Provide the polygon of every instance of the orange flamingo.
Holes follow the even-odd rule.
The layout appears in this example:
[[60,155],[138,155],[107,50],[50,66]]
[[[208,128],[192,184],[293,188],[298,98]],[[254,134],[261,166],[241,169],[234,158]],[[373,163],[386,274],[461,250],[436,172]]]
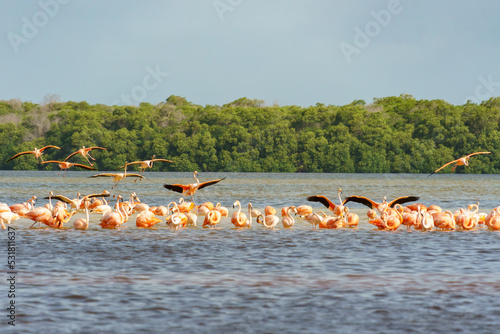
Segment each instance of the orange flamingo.
[[297,214],[302,217],[306,216],[311,215],[313,210],[311,206],[309,205],[301,205],[296,207],[296,214]]
[[344,207],[345,219],[345,224],[349,227],[357,227],[359,223],[360,217],[355,213],[350,213],[348,207]]
[[341,196],[342,189],[340,187],[338,191],[338,197],[340,202],[339,206],[335,204],[325,196],[321,195],[318,195],[307,197],[307,200],[313,202],[319,202],[329,209],[330,211],[334,212],[335,215],[340,216],[343,214],[344,208],[343,204],[344,205],[346,201],[342,201]]
[[393,207],[397,204],[401,204],[413,201],[417,201],[420,197],[410,196],[405,196],[399,197],[389,202],[386,201],[386,197],[383,198],[383,202],[379,203],[372,201],[372,200],[362,196],[353,195],[346,198],[343,202],[343,204],[350,202],[354,202],[362,204],[371,208],[372,209],[376,209],[381,215],[385,210],[385,209],[389,207]]
[[62,227],[62,224],[68,221],[75,212],[70,213],[72,214],[66,215],[62,210],[58,210],[53,214],[51,211],[44,207],[40,207],[29,211],[24,217],[34,221],[34,223],[29,227],[31,227],[37,223],[39,223],[39,227],[41,227],[41,223],[53,228],[57,228]]
[[279,220],[279,217],[274,214],[270,214],[265,216],[265,218],[262,214],[257,217],[257,222],[269,229],[274,229],[274,227],[278,224]]
[[119,195],[118,195],[114,210],[103,215],[100,222],[100,226],[103,228],[114,228],[118,227],[124,223],[125,223],[128,217],[127,217],[125,213],[120,206],[120,203],[119,203],[123,196]]
[[2,229],[4,229],[6,228],[4,224],[5,223],[9,224],[13,221],[11,220],[16,220],[21,218],[22,217],[17,214],[12,212],[3,211],[5,212],[0,212],[0,223],[2,227]]
[[290,228],[294,226],[295,222],[294,218],[289,214],[292,212],[292,211],[296,213],[297,213],[296,208],[293,206],[289,206],[291,207],[285,207],[285,214],[282,219],[282,224],[284,228]]
[[72,163],[64,161],[48,160],[50,161],[44,161],[42,162],[43,164],[48,163],[56,163],[58,164],[60,168],[60,172],[56,175],[59,175],[61,171],[64,171],[63,176],[64,178],[65,174],[65,171],[70,168],[74,166],[76,167],[83,168],[89,170],[96,170],[96,169],[85,165],[76,163]]
[[89,152],[94,149],[107,150],[106,148],[100,147],[93,147],[85,148],[85,146],[82,147],[82,148],[70,154],[64,161],[66,161],[73,156],[77,154],[79,154],[83,156],[88,162],[92,167],[93,165],[88,158],[89,156],[94,162],[95,160],[94,158],[90,156]]
[[33,210],[36,202],[37,198],[36,196],[31,196],[33,197],[29,200],[23,203],[19,203],[11,205],[9,208],[11,212],[18,214],[23,217],[28,211]]
[[434,222],[435,227],[442,230],[454,230],[456,227],[456,225],[454,217],[451,211],[447,211],[445,212],[434,212],[432,215]]
[[241,205],[239,201],[235,201],[233,205],[233,209],[234,208],[238,205],[238,211],[234,213],[233,214],[231,218],[231,222],[234,226],[238,228],[247,227],[251,227],[247,218],[246,214],[241,212]]
[[8,162],[22,155],[29,154],[33,154],[38,162],[39,157],[43,163],[43,161],[44,161],[42,157],[43,151],[49,148],[55,148],[60,150],[60,148],[56,146],[50,145],[43,147],[40,149],[35,148],[33,151],[29,151],[21,152],[16,154],[8,160],[6,161]]
[[53,198],[61,201],[65,203],[70,204],[70,207],[76,210],[79,210],[84,202],[85,201],[95,197],[102,197],[102,198],[111,196],[107,190],[104,190],[103,193],[97,194],[92,194],[86,195],[80,198],[80,193],[77,193],[77,198],[73,199],[69,199],[68,197],[61,195],[52,195],[48,197],[45,197],[45,199]]
[[198,173],[197,171],[194,171],[194,177],[196,181],[196,183],[186,185],[178,184],[164,184],[165,188],[182,194],[182,196],[191,196],[191,202],[195,203],[194,202],[194,195],[196,191],[203,188],[217,183],[225,179],[225,177],[220,179],[208,181],[201,183],[197,177]]
[[[140,164],[139,169],[140,167],[140,172],[138,173],[142,175],[147,168],[151,168],[153,167],[153,163],[157,161],[161,161],[165,162],[174,163],[174,161],[168,160],[167,159],[155,158],[157,156],[153,155],[151,160],[138,161],[127,163],[127,165],[138,164]],[[124,168],[124,166],[123,166],[119,168]]]
[[495,230],[499,230],[500,228],[500,207],[496,207],[498,208],[493,209],[491,213],[486,216],[485,220],[485,224],[491,229]]
[[90,220],[89,217],[89,211],[90,199],[88,198],[87,197],[84,201],[84,206],[86,215],[86,219],[84,218],[80,218],[76,219],[73,223],[73,225],[75,228],[76,229],[84,230],[88,228]]
[[221,215],[220,211],[214,210],[210,210],[206,215],[202,226],[205,227],[214,227],[219,223],[221,219]]
[[459,166],[463,165],[468,166],[468,161],[470,158],[472,156],[480,154],[489,154],[492,152],[475,152],[455,160],[449,162],[445,164],[430,174],[428,177],[436,173],[447,166],[451,164],[455,164],[452,168],[451,172],[455,172],[454,171],[458,165]]
[[137,216],[136,221],[136,226],[142,228],[149,228],[162,221],[162,220],[156,217],[155,216],[153,212],[146,210],[147,211],[143,211]]
[[[217,203],[215,207],[213,209],[221,212],[221,216],[223,217],[227,217],[229,213],[227,208],[223,206],[222,207],[220,203]],[[249,203],[250,208],[251,207],[251,203]]]

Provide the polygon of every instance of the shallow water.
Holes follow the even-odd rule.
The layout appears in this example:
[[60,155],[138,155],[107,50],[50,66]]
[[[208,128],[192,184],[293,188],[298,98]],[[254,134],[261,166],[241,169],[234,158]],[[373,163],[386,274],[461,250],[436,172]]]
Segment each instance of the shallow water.
[[[259,225],[249,229],[234,229],[227,218],[218,229],[189,228],[172,232],[161,222],[156,229],[139,229],[135,227],[135,216],[117,230],[103,230],[98,226],[99,216],[91,216],[91,227],[85,231],[74,230],[70,221],[67,229],[28,228],[32,223],[24,218],[9,225],[16,229],[16,327],[7,326],[8,286],[0,293],[4,311],[0,328],[23,333],[151,333],[166,329],[168,333],[343,333],[460,332],[493,333],[500,325],[500,233],[486,230],[441,232],[376,231],[367,221],[366,208],[353,202],[350,208],[362,218],[358,229],[312,230],[309,223],[297,219],[294,229],[268,230]],[[337,204],[337,188],[343,188],[342,196],[361,195],[380,201],[406,195],[421,196],[419,202],[427,205],[436,204],[452,211],[480,201],[480,211],[487,212],[500,204],[499,177],[495,175],[457,175],[369,174],[296,174],[200,173],[201,182],[223,177],[227,179],[197,192],[195,199],[198,204],[205,201],[220,202],[233,212],[232,203],[237,199],[245,206],[250,200],[255,207],[309,204],[304,198],[317,194],[326,195]],[[73,198],[78,191],[84,194],[111,190],[111,180],[86,178],[93,173],[68,171],[64,179],[55,172],[22,172],[0,171],[0,202],[11,204],[23,202],[35,194],[39,199],[36,206],[45,205],[49,190]],[[178,195],[163,188],[162,183],[192,183],[192,173],[146,173],[147,180],[136,182],[129,180],[120,182],[115,192],[127,196],[134,190],[145,203],[157,205],[180,199]],[[0,237],[7,243],[7,232],[2,230]],[[7,262],[6,248],[2,248],[3,262]],[[316,211],[327,209],[312,203]]]

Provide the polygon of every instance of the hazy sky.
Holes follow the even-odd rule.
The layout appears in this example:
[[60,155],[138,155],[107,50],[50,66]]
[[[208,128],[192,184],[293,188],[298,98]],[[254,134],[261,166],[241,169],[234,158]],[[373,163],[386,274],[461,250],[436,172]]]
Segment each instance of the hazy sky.
[[90,103],[119,104],[160,103],[171,95],[180,95],[197,104],[221,105],[242,97],[263,99],[268,104],[311,106],[317,103],[344,105],[358,99],[371,103],[373,98],[398,95],[402,93],[412,94],[419,99],[443,99],[454,104],[463,104],[468,98],[476,102],[494,96],[500,96],[500,1],[430,0],[388,0],[354,1],[314,0],[168,0],[162,1],[96,0],[44,0],[34,1],[0,0],[0,99],[7,100],[13,98],[40,103],[47,94],[58,94],[62,101],[86,101]]

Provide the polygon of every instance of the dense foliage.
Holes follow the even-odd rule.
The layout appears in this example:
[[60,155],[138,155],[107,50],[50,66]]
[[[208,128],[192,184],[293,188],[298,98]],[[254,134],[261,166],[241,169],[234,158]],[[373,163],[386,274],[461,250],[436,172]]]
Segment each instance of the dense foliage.
[[[181,97],[171,96],[163,103],[156,105],[142,103],[138,106],[120,106],[90,105],[85,102],[60,102],[49,99],[40,105],[16,100],[0,101],[0,169],[59,169],[56,164],[38,164],[32,155],[24,155],[7,163],[8,159],[18,152],[31,150],[48,145],[60,146],[61,150],[49,149],[43,154],[44,159],[64,160],[67,155],[83,146],[105,146],[109,151],[92,151],[98,170],[117,170],[127,161],[146,160],[153,156],[174,160],[175,164],[157,163],[152,170],[178,171],[305,172],[430,173],[447,162],[475,151],[491,151],[492,154],[473,157],[470,166],[456,168],[459,173],[496,173],[500,171],[500,98],[493,98],[480,104],[452,105],[442,100],[417,100],[408,95],[375,99],[369,106],[362,99],[343,106],[317,104],[307,108],[295,106],[264,106],[262,101],[243,98],[222,106],[201,106],[190,103]],[[69,161],[87,163],[82,156],[76,155]],[[442,171],[449,172],[451,167]]]

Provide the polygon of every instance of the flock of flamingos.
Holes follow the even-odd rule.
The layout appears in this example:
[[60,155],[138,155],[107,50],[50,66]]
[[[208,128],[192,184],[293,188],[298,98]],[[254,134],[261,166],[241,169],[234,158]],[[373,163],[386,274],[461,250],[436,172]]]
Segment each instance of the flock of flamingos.
[[[47,198],[50,202],[41,207],[35,207],[36,195],[23,203],[10,205],[0,202],[0,221],[2,228],[20,218],[33,220],[32,227],[38,223],[39,228],[43,224],[52,228],[63,228],[76,212],[85,212],[85,218],[79,218],[72,221],[74,229],[88,229],[91,214],[100,214],[99,225],[103,228],[116,228],[124,224],[135,214],[136,226],[142,228],[150,228],[164,221],[168,227],[175,230],[190,226],[216,227],[224,217],[229,217],[229,209],[217,203],[206,202],[195,206],[194,197],[196,191],[224,180],[224,178],[200,183],[196,170],[194,174],[195,184],[164,184],[165,188],[182,194],[182,198],[177,202],[171,202],[166,206],[151,206],[141,202],[136,194],[132,193],[126,201],[118,194],[113,206],[109,202],[110,193],[106,191],[98,194],[80,195],[73,199],[50,192]],[[234,202],[230,221],[237,228],[252,228],[253,217],[258,224],[270,229],[277,227],[280,221],[284,228],[292,228],[295,223],[295,217],[311,224],[313,229],[354,228],[358,226],[360,218],[356,213],[351,213],[346,204],[350,202],[359,203],[369,207],[367,214],[370,223],[379,229],[393,231],[404,225],[406,229],[425,230],[468,230],[480,228],[500,230],[500,206],[494,209],[489,213],[479,212],[479,204],[472,204],[455,212],[444,211],[437,205],[426,206],[418,203],[404,205],[402,204],[419,201],[417,196],[403,196],[388,202],[384,196],[383,202],[379,203],[362,196],[350,196],[342,200],[341,195],[342,190],[338,189],[338,205],[323,195],[307,196],[308,201],[322,203],[328,210],[328,214],[324,211],[314,212],[312,207],[306,204],[281,208],[281,219],[277,214],[277,210],[270,206],[265,207],[264,214],[253,208],[250,202],[247,209],[243,209],[239,201]],[[107,150],[101,147],[82,148],[72,153],[63,161],[50,160],[43,161],[42,154],[47,148],[61,149],[56,146],[50,145],[39,149],[17,153],[9,161],[25,154],[33,154],[36,159],[42,163],[57,163],[63,172],[73,166],[91,170],[95,170],[90,160],[96,160],[88,154],[93,149]],[[174,163],[170,160],[157,158],[153,155],[152,160],[125,162],[123,173],[100,173],[89,177],[111,177],[114,182],[112,189],[125,177],[143,178],[144,171],[158,161]],[[450,164],[454,164],[452,171],[459,165],[468,166],[469,157],[479,154],[488,154],[492,152],[476,152],[447,163],[429,175],[434,174]],[[90,166],[66,161],[77,154],[81,155],[86,159]],[[140,173],[127,173],[127,166],[139,164]],[[191,202],[184,201],[183,196],[191,196]]]

